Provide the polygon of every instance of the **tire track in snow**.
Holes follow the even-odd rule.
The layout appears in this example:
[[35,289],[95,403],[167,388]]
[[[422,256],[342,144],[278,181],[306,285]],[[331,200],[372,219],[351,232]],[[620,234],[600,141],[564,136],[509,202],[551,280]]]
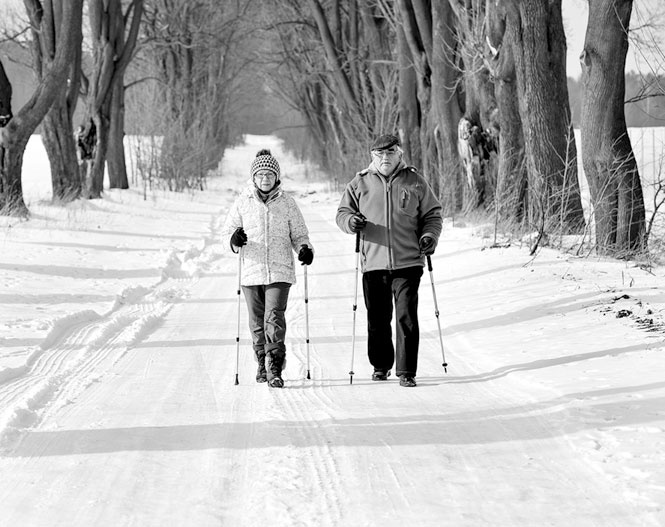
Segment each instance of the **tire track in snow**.
[[329,442],[328,434],[321,431],[321,426],[318,422],[321,416],[316,414],[324,413],[324,419],[331,420],[332,416],[328,413],[323,411],[321,403],[326,403],[323,398],[319,396],[321,390],[290,390],[286,393],[286,397],[280,399],[280,403],[287,417],[300,425],[298,435],[302,434],[306,439],[305,444],[310,446],[302,447],[306,457],[309,474],[313,481],[303,481],[309,490],[308,497],[310,504],[318,497],[323,499],[326,520],[332,525],[338,525],[342,517],[343,507],[338,498],[344,494],[341,484],[340,470],[334,453]]
[[320,406],[311,400],[312,390],[295,386],[298,381],[287,380],[286,387],[282,389],[270,388],[264,384],[255,384],[248,388],[242,387],[246,392],[235,400],[245,401],[233,412],[241,411],[237,419],[244,420],[248,415],[257,416],[241,439],[246,447],[242,449],[235,464],[238,468],[237,479],[229,490],[233,525],[257,525],[266,521],[266,511],[271,511],[270,521],[277,525],[308,526],[313,519],[321,527],[340,525],[343,504],[338,503],[338,497],[343,493],[335,456],[327,442],[325,433],[321,433],[316,415],[312,415],[311,411],[321,412]]

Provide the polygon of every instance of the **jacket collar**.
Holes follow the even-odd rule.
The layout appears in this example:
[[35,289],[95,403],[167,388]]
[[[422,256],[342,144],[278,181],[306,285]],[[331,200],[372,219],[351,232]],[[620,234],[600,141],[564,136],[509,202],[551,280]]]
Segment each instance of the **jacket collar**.
[[402,170],[407,167],[407,166],[403,159],[402,159],[396,167],[393,172],[393,173],[388,176],[385,176],[378,171],[374,164],[374,161],[371,162],[367,169],[369,173],[375,174],[388,180],[392,179],[394,177]]
[[267,203],[279,196],[282,192],[281,182],[278,182],[276,186],[270,191],[266,194],[261,192],[255,187],[253,182],[250,190],[255,198],[261,202]]

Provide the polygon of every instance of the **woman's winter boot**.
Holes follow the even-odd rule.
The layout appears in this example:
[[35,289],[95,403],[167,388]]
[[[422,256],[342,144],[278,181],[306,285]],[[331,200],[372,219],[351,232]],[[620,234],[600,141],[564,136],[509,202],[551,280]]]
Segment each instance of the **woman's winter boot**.
[[256,379],[257,383],[262,383],[267,381],[267,374],[265,361],[266,361],[266,353],[257,353],[256,356],[258,364],[257,368]]
[[270,387],[277,388],[282,388],[284,384],[282,377],[282,372],[285,360],[285,353],[280,350],[274,350],[266,354],[266,367],[268,371],[268,383]]

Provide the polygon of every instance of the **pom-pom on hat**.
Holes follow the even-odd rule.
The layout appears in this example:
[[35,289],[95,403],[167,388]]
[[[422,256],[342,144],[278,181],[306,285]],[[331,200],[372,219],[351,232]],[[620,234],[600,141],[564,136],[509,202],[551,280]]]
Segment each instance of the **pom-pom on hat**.
[[262,149],[257,154],[251,165],[250,172],[252,179],[259,170],[271,170],[276,176],[278,181],[280,178],[280,167],[278,161],[271,154],[270,149]]
[[370,151],[384,150],[394,146],[401,146],[401,143],[399,139],[396,135],[389,134],[385,134],[376,138],[376,139],[371,146]]

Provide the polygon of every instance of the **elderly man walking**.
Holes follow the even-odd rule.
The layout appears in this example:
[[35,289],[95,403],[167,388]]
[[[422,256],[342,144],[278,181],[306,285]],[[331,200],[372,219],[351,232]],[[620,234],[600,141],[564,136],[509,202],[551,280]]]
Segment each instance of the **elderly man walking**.
[[[425,257],[434,254],[442,228],[441,206],[425,178],[413,167],[405,165],[400,139],[390,133],[377,138],[370,147],[371,163],[367,168],[358,173],[346,187],[337,210],[336,221],[339,228],[346,233],[361,233],[361,260],[363,292],[367,313],[368,335],[368,358],[374,369],[372,379],[376,381],[388,380],[393,364],[401,386],[416,387],[419,342],[418,305],[418,290],[425,263]],[[393,345],[391,322],[393,314],[393,304],[396,317],[396,337]]]

